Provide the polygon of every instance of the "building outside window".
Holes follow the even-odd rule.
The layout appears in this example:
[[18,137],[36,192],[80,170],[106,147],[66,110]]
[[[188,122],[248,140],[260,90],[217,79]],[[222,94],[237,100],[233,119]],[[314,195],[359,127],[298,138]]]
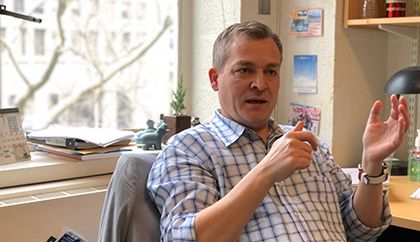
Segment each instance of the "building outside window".
[[[8,16],[0,15],[1,42],[0,67],[0,108],[18,107],[23,117],[23,125],[25,130],[39,129],[54,124],[124,129],[145,127],[147,119],[158,120],[161,113],[169,113],[171,94],[177,83],[178,57],[178,2],[171,0],[144,0],[122,1],[113,0],[93,1],[66,1],[46,0],[41,2],[28,0],[4,0],[3,4],[20,13],[42,18],[42,23],[33,23]],[[137,11],[139,5],[143,11]]]
[[35,29],[34,35],[35,39],[34,46],[35,51],[35,55],[44,55],[45,53],[45,30],[39,29]]

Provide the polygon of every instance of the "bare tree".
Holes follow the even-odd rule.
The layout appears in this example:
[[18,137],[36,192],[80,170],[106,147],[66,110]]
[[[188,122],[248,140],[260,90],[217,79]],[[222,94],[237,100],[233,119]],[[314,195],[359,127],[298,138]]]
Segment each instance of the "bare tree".
[[[67,43],[66,35],[64,34],[63,19],[71,0],[58,0],[56,16],[58,39],[53,52],[43,73],[38,81],[33,81],[23,72],[21,67],[15,57],[9,44],[2,40],[0,42],[5,48],[16,71],[27,87],[26,91],[21,95],[17,101],[17,105],[23,115],[26,111],[26,107],[28,102],[40,89],[49,84],[52,74],[57,67],[61,58],[68,51],[77,56],[95,71],[96,80],[78,90],[72,90],[71,94],[62,99],[49,111],[48,116],[44,117],[45,122],[43,126],[46,126],[51,123],[57,121],[58,117],[88,95],[97,92],[101,92],[103,87],[118,74],[140,60],[157,42],[173,23],[172,19],[168,15],[164,20],[160,27],[147,42],[133,44],[129,52],[120,56],[114,55],[113,62],[105,63],[99,59],[95,50],[96,46],[92,45],[89,38],[91,37],[88,27],[79,31],[80,36],[85,48],[81,49],[76,48]],[[95,17],[95,11],[92,11],[87,19],[85,26],[89,26],[89,24]],[[92,2],[97,8],[98,1]]]

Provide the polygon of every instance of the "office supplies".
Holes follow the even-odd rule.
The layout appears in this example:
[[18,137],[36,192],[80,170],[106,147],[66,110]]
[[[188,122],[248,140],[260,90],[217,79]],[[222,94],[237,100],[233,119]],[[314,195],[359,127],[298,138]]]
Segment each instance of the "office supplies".
[[9,108],[5,109],[0,109],[0,164],[5,163],[10,163],[12,162],[30,160],[30,155],[29,148],[22,128],[20,115],[18,108]]

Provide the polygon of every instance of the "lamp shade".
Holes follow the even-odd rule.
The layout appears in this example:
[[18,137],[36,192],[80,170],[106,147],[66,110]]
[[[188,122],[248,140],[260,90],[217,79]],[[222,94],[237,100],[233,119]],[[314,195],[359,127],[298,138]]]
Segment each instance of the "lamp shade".
[[389,79],[387,83],[385,88],[385,92],[392,94],[411,94],[420,93],[420,66],[411,66],[413,67],[408,67],[400,70],[393,74]]

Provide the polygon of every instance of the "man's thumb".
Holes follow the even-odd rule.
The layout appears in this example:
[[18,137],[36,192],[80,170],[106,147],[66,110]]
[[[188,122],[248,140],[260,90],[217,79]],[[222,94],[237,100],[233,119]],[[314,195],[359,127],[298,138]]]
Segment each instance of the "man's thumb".
[[292,131],[302,131],[303,129],[304,124],[303,123],[302,121],[298,121],[298,122],[294,128],[293,127]]

